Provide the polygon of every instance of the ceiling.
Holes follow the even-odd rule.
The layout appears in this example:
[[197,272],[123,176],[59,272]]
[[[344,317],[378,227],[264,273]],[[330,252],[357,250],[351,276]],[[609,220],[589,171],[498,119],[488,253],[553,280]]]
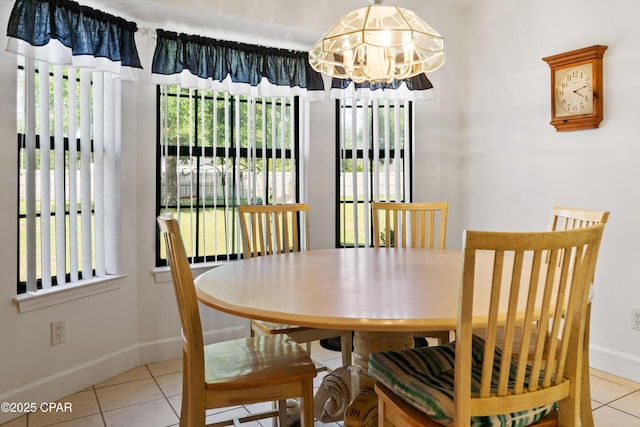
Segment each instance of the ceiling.
[[[350,10],[366,6],[370,3],[365,0],[314,0],[312,10],[310,0],[158,0],[80,0],[81,3],[136,22],[141,29],[147,28],[153,30],[160,28],[167,30],[220,38],[226,38],[249,43],[263,42],[271,40],[279,46],[295,49],[308,49],[345,13]],[[432,0],[450,7],[464,7],[483,0]],[[394,0],[393,4],[403,7],[417,9],[423,0]]]

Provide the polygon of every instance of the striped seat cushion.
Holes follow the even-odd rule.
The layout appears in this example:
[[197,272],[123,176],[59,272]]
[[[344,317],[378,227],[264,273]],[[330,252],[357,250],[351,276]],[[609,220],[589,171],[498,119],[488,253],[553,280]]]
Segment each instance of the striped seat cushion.
[[[434,347],[423,347],[406,350],[375,353],[370,354],[368,373],[370,377],[383,384],[434,420],[444,425],[453,424],[454,405],[453,400],[455,342]],[[517,413],[499,414],[493,416],[472,418],[471,426],[526,426],[539,420],[556,406],[552,404],[542,407]],[[474,335],[472,347],[472,394],[478,394],[484,341],[481,337]],[[502,353],[497,349],[493,366],[499,366]],[[510,368],[515,372],[516,365],[515,360]]]

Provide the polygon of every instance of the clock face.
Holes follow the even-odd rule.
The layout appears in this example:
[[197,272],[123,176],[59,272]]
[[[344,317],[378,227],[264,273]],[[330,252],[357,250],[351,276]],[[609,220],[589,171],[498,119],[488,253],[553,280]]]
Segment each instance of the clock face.
[[562,117],[593,113],[593,69],[591,63],[560,69],[555,71],[555,97],[556,101],[555,114],[558,117]]

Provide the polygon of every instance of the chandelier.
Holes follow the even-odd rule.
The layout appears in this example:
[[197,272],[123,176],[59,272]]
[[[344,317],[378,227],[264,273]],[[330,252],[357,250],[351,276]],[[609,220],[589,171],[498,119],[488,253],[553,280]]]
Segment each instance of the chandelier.
[[395,79],[403,79],[435,70],[443,65],[445,59],[444,48],[444,38],[413,12],[404,8],[380,5],[381,0],[370,0],[372,5],[349,12],[338,21],[325,36],[316,43],[309,52],[309,63],[316,71],[323,72],[333,77],[351,80],[358,83],[367,81],[373,83],[391,82]]

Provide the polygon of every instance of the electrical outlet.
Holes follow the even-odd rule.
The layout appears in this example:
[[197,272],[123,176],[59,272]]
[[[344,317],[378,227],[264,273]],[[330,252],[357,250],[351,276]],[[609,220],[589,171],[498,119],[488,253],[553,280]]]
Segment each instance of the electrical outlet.
[[65,321],[63,320],[56,321],[51,321],[51,345],[57,345],[65,342],[66,338]]
[[631,308],[631,329],[638,330],[640,330],[640,309],[636,308]]

